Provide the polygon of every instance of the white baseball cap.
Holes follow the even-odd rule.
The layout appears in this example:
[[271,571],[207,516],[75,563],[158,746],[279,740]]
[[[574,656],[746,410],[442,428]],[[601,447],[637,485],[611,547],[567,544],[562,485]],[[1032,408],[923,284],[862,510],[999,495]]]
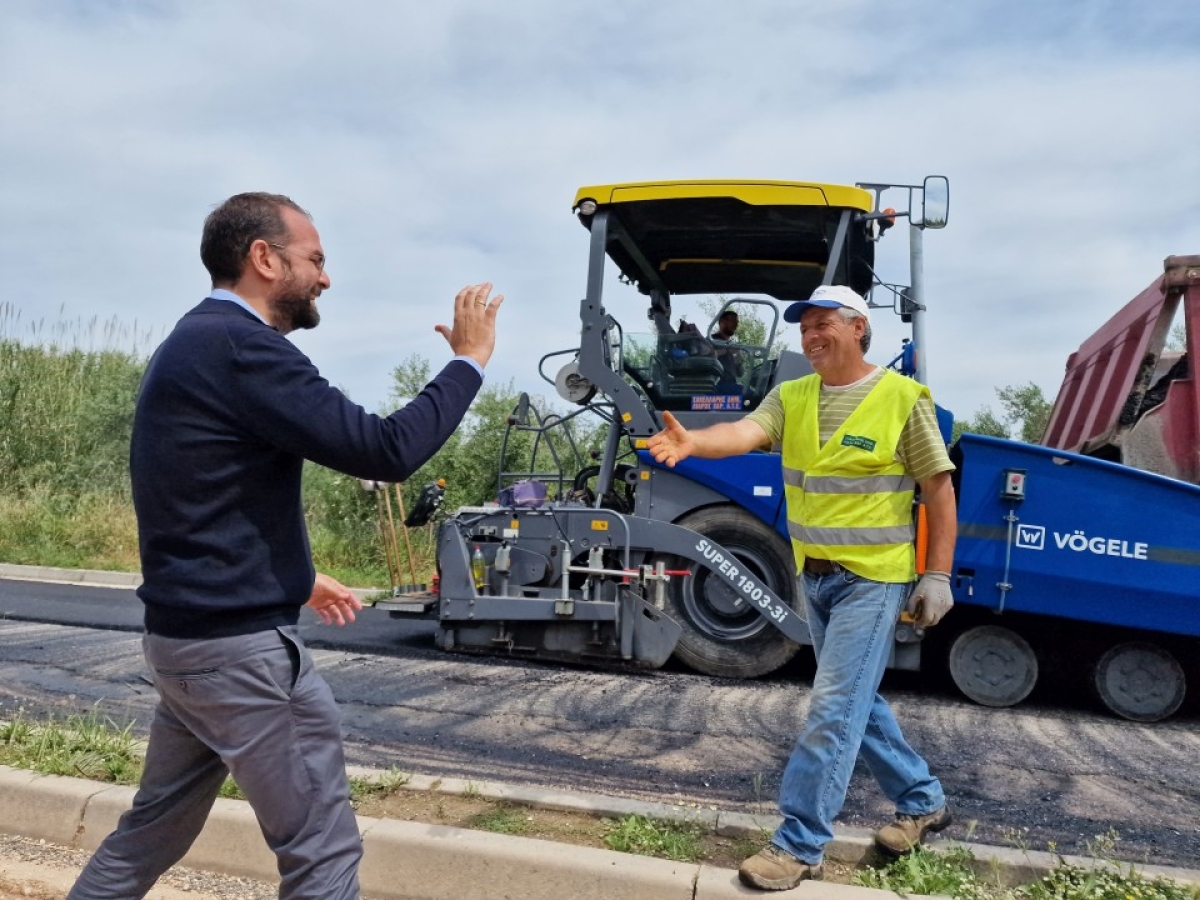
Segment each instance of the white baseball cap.
[[870,321],[869,309],[863,297],[849,287],[842,285],[823,285],[816,288],[808,300],[795,302],[786,309],[783,315],[784,320],[790,323],[798,323],[804,312],[811,308],[844,308],[851,309]]

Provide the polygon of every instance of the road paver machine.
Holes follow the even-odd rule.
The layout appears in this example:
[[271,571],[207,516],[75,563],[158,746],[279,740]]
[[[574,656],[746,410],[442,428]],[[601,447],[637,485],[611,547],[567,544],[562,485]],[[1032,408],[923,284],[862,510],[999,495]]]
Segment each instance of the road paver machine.
[[[765,675],[785,665],[808,641],[787,532],[779,454],[763,451],[721,460],[688,459],[671,470],[655,463],[644,448],[669,410],[688,428],[729,420],[755,408],[773,386],[812,371],[780,333],[781,309],[823,284],[849,284],[881,315],[896,315],[912,329],[889,366],[924,381],[923,234],[946,223],[949,194],[947,179],[935,176],[913,185],[697,180],[587,186],[576,192],[573,209],[591,240],[578,346],[542,356],[539,372],[573,411],[544,417],[523,394],[508,427],[536,434],[535,448],[584,414],[599,417],[606,437],[592,459],[574,450],[553,472],[499,461],[497,503],[458,509],[438,529],[438,590],[380,601],[393,615],[436,619],[439,645],[448,650],[655,668],[674,657],[700,673],[740,679]],[[901,618],[890,663],[898,669],[945,664],[962,693],[982,704],[1007,707],[1026,698],[1050,663],[1064,658],[1067,675],[1085,677],[1105,707],[1126,718],[1157,721],[1180,708],[1200,651],[1200,496],[1196,388],[1184,361],[1160,353],[1170,313],[1185,302],[1189,351],[1200,333],[1200,267],[1173,256],[1165,275],[1075,354],[1044,446],[966,434],[953,447],[960,536],[951,579],[957,607],[928,634]],[[906,277],[898,283],[879,277],[875,254],[882,238],[907,234]],[[732,309],[750,325],[729,341],[717,331],[721,314]],[[622,322],[609,311],[634,299],[645,322]],[[707,297],[705,316],[679,315],[683,302]],[[939,408],[939,420],[949,443],[952,417]],[[1146,468],[1147,453],[1170,463]]]
[[[661,428],[661,412],[669,409],[689,428],[735,418],[756,407],[773,385],[812,371],[801,356],[779,341],[781,305],[807,298],[820,284],[845,284],[866,295],[880,283],[873,269],[876,241],[899,220],[908,220],[912,239],[945,222],[949,184],[936,176],[919,185],[839,185],[774,181],[677,181],[581,187],[573,210],[591,236],[586,292],[580,304],[580,346],[543,357],[540,372],[567,402],[602,418],[607,430],[601,453],[577,474],[522,472],[516,484],[501,484],[499,505],[459,509],[439,530],[438,591],[433,597],[398,597],[379,604],[395,614],[431,616],[440,623],[440,645],[447,649],[659,667],[673,655],[700,672],[729,677],[761,676],[782,666],[808,641],[786,529],[778,454],[756,453],[723,460],[689,460],[670,470],[655,464],[644,450],[645,439]],[[920,335],[919,278],[903,286],[884,285],[873,301],[905,316]],[[647,323],[634,332],[608,312],[606,291],[615,289],[637,297]],[[706,327],[676,319],[675,301],[690,295],[709,297],[717,304]],[[541,417],[523,396],[509,427],[541,431],[567,426],[571,417]],[[713,337],[722,312],[734,311],[756,326],[746,340],[728,341]],[[916,635],[907,627],[896,664],[916,666]],[[913,345],[894,362],[915,374],[918,356]],[[901,198],[895,209],[880,206],[889,195]],[[546,365],[566,357],[553,374]]]

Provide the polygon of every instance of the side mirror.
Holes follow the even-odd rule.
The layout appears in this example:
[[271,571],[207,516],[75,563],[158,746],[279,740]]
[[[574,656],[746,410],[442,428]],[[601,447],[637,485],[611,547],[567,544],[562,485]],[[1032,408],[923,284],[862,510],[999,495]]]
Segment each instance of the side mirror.
[[949,196],[948,178],[944,176],[927,176],[924,180],[922,194],[922,212],[920,226],[924,228],[933,229],[943,228],[947,225]]

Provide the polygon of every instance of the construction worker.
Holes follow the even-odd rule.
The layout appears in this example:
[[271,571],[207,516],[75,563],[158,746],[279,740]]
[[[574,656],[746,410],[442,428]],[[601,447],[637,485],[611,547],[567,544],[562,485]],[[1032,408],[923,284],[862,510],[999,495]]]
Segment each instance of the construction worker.
[[[957,527],[950,463],[927,387],[864,361],[871,337],[869,310],[863,298],[846,286],[821,286],[805,301],[793,303],[783,314],[786,321],[800,324],[802,348],[816,374],[777,385],[756,411],[739,420],[689,432],[665,412],[666,429],[649,439],[649,451],[669,467],[688,457],[717,458],[781,445],[788,522],[817,663],[808,717],[783,774],[778,802],[784,819],[767,848],[743,862],[738,874],[745,884],[765,890],[783,890],[822,876],[823,847],[833,838],[832,823],[841,810],[857,756],[861,755],[896,810],[895,820],[875,833],[876,846],[890,855],[900,856],[952,822],[942,787],[922,758],[905,740],[888,705],[878,692],[901,611],[906,607],[920,626],[934,626],[953,605],[949,579]],[[918,484],[929,522],[927,570],[916,584],[912,501]]]

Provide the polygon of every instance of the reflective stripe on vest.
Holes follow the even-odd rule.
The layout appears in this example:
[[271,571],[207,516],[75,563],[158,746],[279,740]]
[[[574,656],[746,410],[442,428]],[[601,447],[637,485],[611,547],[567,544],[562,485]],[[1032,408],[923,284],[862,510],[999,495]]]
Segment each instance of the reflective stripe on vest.
[[910,542],[915,539],[915,525],[908,525],[877,527],[866,527],[824,528],[799,526],[789,520],[788,525],[789,533],[793,540],[810,545],[820,544],[832,547],[847,547]]
[[806,480],[804,471],[790,469],[784,465],[783,472],[784,484],[803,488],[810,493],[870,493],[904,491],[915,491],[915,482],[909,474],[858,477],[834,476],[809,476]]
[[819,440],[818,408],[820,383],[816,374],[784,384],[781,393],[787,424],[782,445],[783,476],[788,513],[788,527],[798,568],[806,556],[834,560],[858,575],[881,582],[909,582],[914,576],[914,537],[912,502],[915,482],[895,456],[899,438],[917,400],[928,389],[911,380],[888,371],[823,446]]

